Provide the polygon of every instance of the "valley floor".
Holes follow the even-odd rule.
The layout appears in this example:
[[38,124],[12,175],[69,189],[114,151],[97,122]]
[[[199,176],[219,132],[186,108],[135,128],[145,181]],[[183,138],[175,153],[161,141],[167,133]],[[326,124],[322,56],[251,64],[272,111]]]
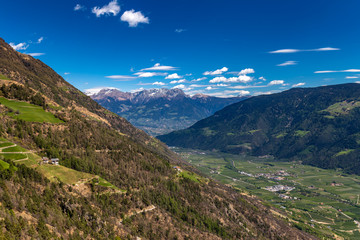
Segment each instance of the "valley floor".
[[334,239],[360,239],[360,177],[355,175],[348,175],[339,170],[328,170],[300,164],[302,162],[278,162],[270,156],[255,157],[197,150],[174,148],[172,149],[178,153],[187,161],[203,173],[213,178],[231,186],[246,194],[255,195],[283,211],[282,217],[293,223],[295,227],[321,237],[331,232]]

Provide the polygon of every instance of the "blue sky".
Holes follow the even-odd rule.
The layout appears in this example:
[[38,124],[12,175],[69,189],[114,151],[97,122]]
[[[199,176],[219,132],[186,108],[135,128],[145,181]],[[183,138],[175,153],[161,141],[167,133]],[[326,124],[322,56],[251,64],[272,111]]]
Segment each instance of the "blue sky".
[[360,1],[356,0],[231,0],[196,0],[159,0],[155,1],[143,0],[67,0],[63,1],[51,0],[18,0],[8,1],[2,0],[0,11],[0,36],[20,52],[30,54],[46,63],[76,87],[82,90],[104,87],[114,87],[124,91],[153,88],[181,88],[189,94],[202,93],[217,96],[255,95],[280,91],[297,86],[308,87],[360,81],[360,19],[358,15],[360,8]]

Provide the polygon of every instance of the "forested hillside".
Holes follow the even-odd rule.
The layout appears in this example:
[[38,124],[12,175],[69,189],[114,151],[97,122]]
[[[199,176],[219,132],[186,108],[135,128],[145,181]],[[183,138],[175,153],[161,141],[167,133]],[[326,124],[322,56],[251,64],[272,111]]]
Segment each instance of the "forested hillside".
[[[0,159],[0,235],[8,239],[133,239],[137,237],[151,239],[314,239],[309,234],[302,232],[286,221],[275,216],[269,208],[262,205],[257,199],[244,195],[195,173],[162,143],[134,127],[124,119],[108,111],[69,84],[44,63],[27,55],[16,52],[0,38],[0,123]],[[60,165],[48,165],[41,157],[58,158]],[[174,165],[179,166],[179,170],[173,169]]]
[[360,174],[360,107],[360,84],[354,83],[312,88],[296,88],[276,94],[254,97],[227,107],[208,118],[198,122],[188,129],[177,131],[158,138],[171,146],[177,146],[212,150],[216,149],[224,152],[253,154],[257,156],[272,155],[281,160],[300,160],[305,163],[324,168],[341,168],[350,173]]

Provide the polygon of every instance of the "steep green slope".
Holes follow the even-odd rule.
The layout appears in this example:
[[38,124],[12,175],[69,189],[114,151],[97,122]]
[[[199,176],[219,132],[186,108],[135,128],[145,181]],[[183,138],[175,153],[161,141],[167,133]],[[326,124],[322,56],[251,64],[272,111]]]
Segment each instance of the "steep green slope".
[[221,151],[233,153],[247,153],[259,156],[266,155],[273,155],[278,159],[301,160],[306,163],[325,168],[342,168],[349,172],[360,174],[360,126],[359,122],[360,116],[360,85],[355,83],[313,88],[296,88],[277,94],[255,97],[229,106],[210,117],[199,122],[187,129],[161,136],[158,138],[171,146],[179,146],[189,148],[210,149],[217,149]]
[[[59,158],[61,167],[57,169],[46,166],[38,171],[34,169],[34,164],[21,163],[27,153],[24,149],[15,148],[8,154],[3,153],[6,164],[1,163],[0,176],[0,235],[10,239],[38,238],[47,239],[53,238],[74,239],[114,239],[118,237],[132,239],[139,237],[150,239],[255,239],[269,239],[284,238],[313,239],[310,235],[295,229],[275,216],[257,200],[240,194],[229,188],[212,181],[204,180],[178,159],[164,144],[135,128],[125,120],[103,108],[69,84],[42,62],[32,57],[16,52],[0,38],[0,73],[10,80],[0,80],[3,85],[0,96],[12,101],[21,101],[40,106],[46,113],[50,113],[63,121],[59,123],[30,121],[26,121],[9,114],[10,108],[0,104],[0,134],[2,138],[43,156]],[[64,175],[64,167],[72,169],[85,174],[99,175],[100,179],[80,184],[61,179]],[[106,191],[110,183],[117,188],[126,190],[126,194],[120,192]],[[172,168],[175,164],[185,171],[182,175]],[[48,181],[52,176],[57,176],[61,181]],[[12,148],[5,143],[4,147]]]

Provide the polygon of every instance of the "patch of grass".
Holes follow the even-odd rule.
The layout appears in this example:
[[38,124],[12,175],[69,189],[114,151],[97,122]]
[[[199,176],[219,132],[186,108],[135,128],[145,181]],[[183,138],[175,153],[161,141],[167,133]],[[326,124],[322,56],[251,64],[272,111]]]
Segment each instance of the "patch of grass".
[[55,110],[60,110],[63,108],[60,106],[56,106],[49,104],[48,103],[48,107]]
[[206,136],[209,136],[216,135],[217,132],[208,128],[203,128],[202,130],[202,134]]
[[197,175],[191,172],[184,170],[182,170],[179,175],[180,176],[182,177],[198,183],[200,183],[200,177]]
[[0,143],[0,148],[5,147],[12,146],[13,144],[14,143],[6,142],[2,142],[4,143]]
[[98,185],[101,186],[107,187],[109,188],[123,192],[123,193],[127,191],[125,190],[120,189],[104,179],[100,177],[99,178]]
[[[1,97],[0,98],[0,103],[13,110],[13,112],[8,114],[14,118],[32,122],[41,122],[58,123],[62,123],[63,121],[55,117],[52,113],[48,112],[45,111],[42,107],[27,103],[13,100],[9,100],[5,98]],[[15,114],[18,110],[19,114]]]
[[331,115],[326,115],[323,117],[330,119],[335,119],[335,117]]
[[9,153],[14,152],[25,152],[29,151],[19,146],[13,146],[15,147],[11,147],[3,149],[2,152],[11,152]]
[[295,130],[294,136],[301,137],[303,137],[309,133],[311,132],[309,131],[297,130],[296,132]]
[[27,156],[24,154],[1,154],[0,152],[0,156],[4,157],[3,158],[3,159],[8,160],[16,160],[25,159]]
[[10,164],[4,161],[0,160],[0,168],[3,169],[8,169],[10,165]]
[[355,150],[353,149],[349,149],[345,150],[338,152],[335,156],[347,155],[348,154],[352,152],[353,151]]
[[261,129],[257,129],[255,130],[250,130],[249,133],[252,134],[256,132],[261,131]]
[[94,178],[94,175],[87,173],[77,171],[60,165],[55,165],[45,164],[40,166],[36,168],[42,173],[51,181],[56,181],[60,180],[62,182],[66,184],[75,184],[81,180],[89,179]]
[[357,107],[360,107],[360,101],[344,101],[333,104],[326,109],[321,111],[324,112],[328,112],[333,116],[337,116],[349,113],[351,110]]
[[281,138],[287,135],[287,133],[281,133],[277,135],[276,138]]
[[0,74],[0,80],[12,80],[10,79],[6,76],[2,74]]

